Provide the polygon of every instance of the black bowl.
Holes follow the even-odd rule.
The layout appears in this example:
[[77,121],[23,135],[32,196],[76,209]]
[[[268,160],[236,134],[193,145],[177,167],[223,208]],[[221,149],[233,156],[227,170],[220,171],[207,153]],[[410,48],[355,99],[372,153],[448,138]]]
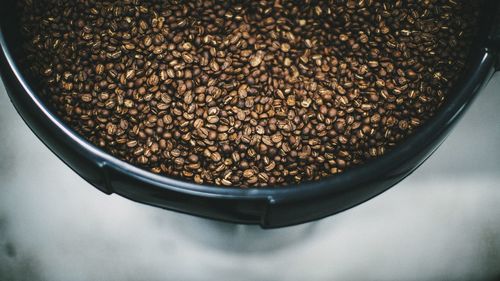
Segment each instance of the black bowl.
[[19,46],[16,15],[12,11],[16,0],[10,0],[0,3],[0,68],[8,94],[17,111],[32,130],[56,155],[84,179],[107,194],[116,193],[132,200],[168,209],[203,217],[245,224],[258,224],[266,228],[279,227],[302,223],[332,215],[361,203],[383,192],[403,179],[423,163],[442,142],[473,100],[476,95],[493,74],[497,60],[500,35],[498,26],[500,13],[500,2],[496,0],[486,0],[481,2],[480,25],[468,63],[462,77],[449,94],[448,99],[436,115],[422,126],[411,136],[385,155],[360,166],[352,168],[343,173],[317,181],[283,187],[242,189],[237,187],[227,188],[198,184],[157,175],[133,166],[114,157],[94,146],[63,123],[59,117],[52,113],[33,90],[21,72],[13,54]]

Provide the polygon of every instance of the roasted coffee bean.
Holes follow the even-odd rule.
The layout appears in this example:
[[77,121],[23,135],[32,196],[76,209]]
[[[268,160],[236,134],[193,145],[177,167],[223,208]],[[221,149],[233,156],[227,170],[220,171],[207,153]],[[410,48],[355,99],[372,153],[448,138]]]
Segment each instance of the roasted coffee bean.
[[282,185],[320,179],[346,170],[387,153],[436,113],[444,103],[451,88],[463,70],[476,27],[477,17],[476,1],[446,0],[274,1],[267,0],[251,1],[194,0],[190,1],[128,0],[121,1],[18,0],[22,25],[19,32],[25,40],[21,58],[26,74],[46,103],[71,127],[94,144],[121,159],[158,174],[184,178],[199,183],[246,187]]

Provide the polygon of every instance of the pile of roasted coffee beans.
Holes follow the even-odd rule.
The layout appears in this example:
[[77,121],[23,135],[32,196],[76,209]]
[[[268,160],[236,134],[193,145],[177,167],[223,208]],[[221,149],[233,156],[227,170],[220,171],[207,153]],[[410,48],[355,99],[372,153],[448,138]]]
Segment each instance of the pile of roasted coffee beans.
[[380,0],[294,1],[290,0],[248,1],[196,0],[190,1],[138,0],[20,0],[22,31],[26,40],[24,48],[27,73],[36,80],[39,93],[66,123],[92,143],[119,158],[155,173],[200,183],[242,187],[283,185],[324,178],[384,154],[437,112],[464,67],[473,34],[477,14],[472,4],[463,0]]

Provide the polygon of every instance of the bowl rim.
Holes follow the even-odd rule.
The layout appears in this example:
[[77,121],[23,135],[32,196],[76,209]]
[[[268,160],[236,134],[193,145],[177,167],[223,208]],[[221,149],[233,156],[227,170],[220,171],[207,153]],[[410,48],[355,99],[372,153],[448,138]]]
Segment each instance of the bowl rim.
[[[488,51],[487,40],[495,9],[486,6],[482,8],[479,28],[488,30],[482,31],[477,35],[467,67],[450,91],[455,93],[453,98],[447,99],[434,115],[401,142],[382,156],[371,159],[363,164],[352,167],[338,174],[332,175],[316,181],[310,181],[282,186],[257,187],[245,188],[233,186],[226,187],[204,184],[199,184],[189,181],[156,174],[119,159],[92,144],[67,125],[54,113],[49,109],[31,87],[20,70],[4,34],[3,21],[0,21],[0,51],[5,58],[12,73],[33,105],[43,114],[44,120],[43,124],[52,134],[59,130],[70,140],[68,143],[72,150],[82,150],[101,167],[110,168],[133,177],[142,182],[146,182],[156,187],[172,190],[178,192],[205,197],[243,199],[266,199],[273,203],[287,201],[298,201],[335,192],[347,186],[357,186],[376,179],[378,175],[402,166],[424,149],[429,146],[444,132],[448,130],[454,122],[468,106],[485,81],[488,74],[484,69],[490,68],[493,54]],[[497,7],[495,0],[487,2]]]

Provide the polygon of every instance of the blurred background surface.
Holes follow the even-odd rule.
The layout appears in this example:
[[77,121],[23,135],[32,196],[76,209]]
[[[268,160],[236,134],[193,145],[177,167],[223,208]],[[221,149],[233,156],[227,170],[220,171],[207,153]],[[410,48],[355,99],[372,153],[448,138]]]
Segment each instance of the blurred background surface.
[[107,196],[90,186],[66,166],[35,137],[14,110],[0,82],[0,280],[60,281],[89,280],[310,280],[500,280],[500,75],[496,75],[479,96],[464,118],[437,152],[413,174],[397,186],[368,202],[350,210],[317,222],[276,230],[263,230],[257,227],[226,224],[179,214],[135,203],[115,195]]

